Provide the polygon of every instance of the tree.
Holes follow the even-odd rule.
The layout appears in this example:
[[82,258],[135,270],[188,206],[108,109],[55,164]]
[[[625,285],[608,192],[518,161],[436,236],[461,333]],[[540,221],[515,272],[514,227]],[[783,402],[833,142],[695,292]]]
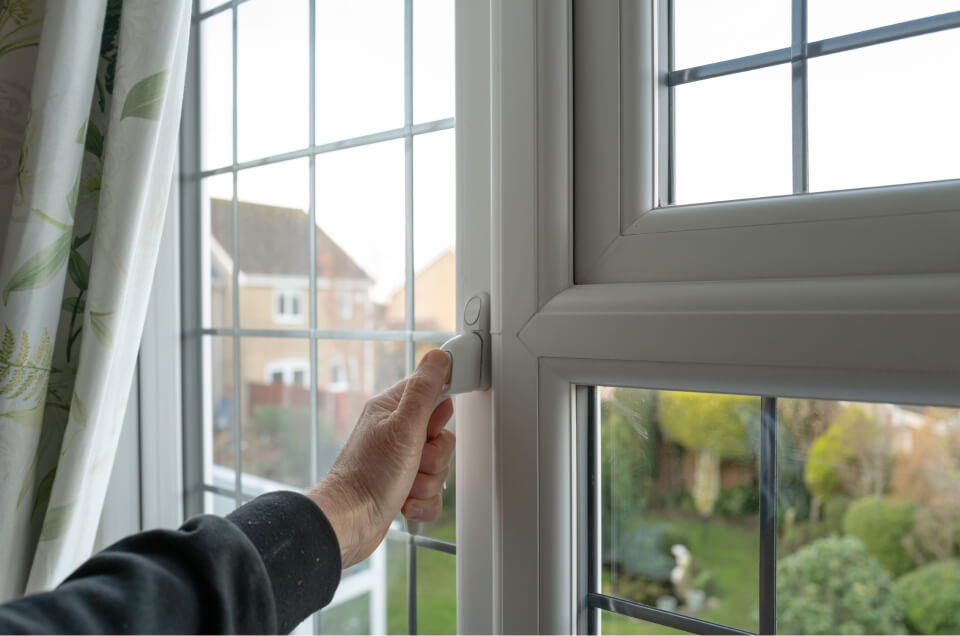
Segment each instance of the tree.
[[887,498],[870,496],[854,501],[847,510],[843,525],[844,533],[858,538],[879,563],[896,576],[900,575],[912,569],[915,565],[913,559],[905,546],[905,539],[910,533],[914,524],[914,516],[917,507],[915,503]]
[[804,480],[809,490],[819,502],[841,495],[857,498],[872,495],[880,495],[885,492],[893,458],[892,429],[888,422],[859,405],[851,405],[839,413],[828,429],[810,445],[804,475]]
[[752,453],[747,432],[748,423],[759,416],[759,401],[757,397],[665,391],[660,393],[659,408],[659,424],[665,438],[678,444],[689,451],[697,454],[694,482],[691,494],[698,512],[705,518],[711,515],[719,493],[721,461],[727,459],[746,459]]

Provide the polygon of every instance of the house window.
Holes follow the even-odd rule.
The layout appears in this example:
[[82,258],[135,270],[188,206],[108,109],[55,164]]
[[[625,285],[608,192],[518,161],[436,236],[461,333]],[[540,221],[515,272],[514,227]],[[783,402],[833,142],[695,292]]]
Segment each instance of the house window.
[[299,322],[303,321],[304,317],[302,310],[302,292],[295,290],[279,290],[274,293],[275,303],[275,309],[274,318],[276,322]]
[[[186,419],[184,433],[198,452],[186,472],[191,491],[205,494],[187,499],[187,513],[224,512],[270,489],[308,487],[325,473],[359,417],[365,401],[412,371],[422,349],[452,337],[451,329],[426,331],[414,314],[415,272],[455,245],[454,156],[453,0],[291,0],[280,7],[270,0],[198,1],[194,17],[189,84],[183,125],[196,133],[184,136],[181,155],[183,196],[182,221],[196,238],[184,260],[185,277],[198,272],[197,298],[184,298],[184,305],[199,309],[185,320],[185,354],[203,374],[202,381],[186,390],[183,402],[198,415]],[[368,561],[346,573],[333,604],[298,631],[367,626],[372,631],[456,631],[452,589],[455,581],[454,510],[450,504],[442,521],[413,538],[398,523]],[[456,292],[451,281],[430,290],[452,304]],[[204,405],[227,403],[233,407],[219,410],[216,431]],[[417,554],[421,556],[420,606],[417,602]],[[214,289],[211,270],[224,273],[222,283]]]

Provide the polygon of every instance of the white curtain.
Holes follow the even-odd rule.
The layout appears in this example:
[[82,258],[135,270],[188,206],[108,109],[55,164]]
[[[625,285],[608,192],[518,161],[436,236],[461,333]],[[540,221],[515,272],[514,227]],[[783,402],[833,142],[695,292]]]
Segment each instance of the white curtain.
[[[0,231],[7,224],[0,269],[0,564],[0,600],[53,587],[89,556],[94,542],[138,351],[176,152],[190,17],[190,0],[5,0],[0,11],[0,197]],[[18,148],[15,165],[8,150]]]

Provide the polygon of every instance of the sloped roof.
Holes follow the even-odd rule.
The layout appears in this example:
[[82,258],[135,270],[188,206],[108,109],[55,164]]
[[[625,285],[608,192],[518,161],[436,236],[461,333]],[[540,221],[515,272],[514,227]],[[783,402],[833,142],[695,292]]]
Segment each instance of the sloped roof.
[[[211,199],[211,235],[245,274],[304,276],[308,274],[308,247],[303,239],[308,230],[309,219],[303,210],[238,201],[238,235],[239,259],[233,255],[233,238],[232,201],[225,199]],[[371,277],[333,240],[317,226],[316,231],[316,255],[317,275],[322,278],[372,281]]]

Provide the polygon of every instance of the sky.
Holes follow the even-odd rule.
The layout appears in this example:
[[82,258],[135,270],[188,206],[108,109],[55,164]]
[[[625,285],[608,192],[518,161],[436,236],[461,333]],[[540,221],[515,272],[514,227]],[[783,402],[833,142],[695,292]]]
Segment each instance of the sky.
[[[317,78],[316,143],[321,144],[403,127],[404,121],[403,86],[403,2],[399,0],[317,0]],[[309,20],[307,0],[251,0],[238,7],[238,158],[240,162],[303,148],[309,141]],[[376,281],[373,296],[381,302],[404,284],[404,140],[394,140],[316,156],[316,222]],[[414,268],[420,270],[455,244],[455,132],[448,130],[416,136],[414,142]],[[454,117],[454,0],[414,0],[414,124]],[[232,16],[227,10],[201,23],[201,90],[202,170],[231,164],[231,44]],[[309,160],[301,159],[239,172],[238,195],[239,200],[307,210],[309,202]],[[205,180],[204,197],[231,198],[232,179],[229,175]]]
[[[809,151],[811,192],[960,177],[960,84],[955,79],[960,50],[960,28],[814,59],[809,62]],[[676,203],[692,203],[791,193],[791,89],[789,64],[676,87]],[[399,127],[403,124],[403,0],[317,0],[317,143],[324,143]],[[308,137],[308,0],[251,0],[238,7],[238,152],[240,162],[305,147]],[[317,223],[378,281],[373,294],[380,301],[404,284],[404,141],[393,141],[317,156]],[[675,0],[676,69],[790,46],[790,0]],[[417,137],[414,149],[415,268],[419,270],[455,243],[454,132],[446,131]],[[454,116],[454,0],[414,0],[414,117],[416,123]],[[221,167],[231,162],[231,16],[228,10],[202,23],[202,93],[203,169]],[[960,0],[809,0],[808,35],[810,41],[959,9]],[[306,209],[309,201],[308,163],[306,159],[240,172],[238,194],[241,200]],[[207,196],[230,198],[231,178],[227,176],[206,180]]]

